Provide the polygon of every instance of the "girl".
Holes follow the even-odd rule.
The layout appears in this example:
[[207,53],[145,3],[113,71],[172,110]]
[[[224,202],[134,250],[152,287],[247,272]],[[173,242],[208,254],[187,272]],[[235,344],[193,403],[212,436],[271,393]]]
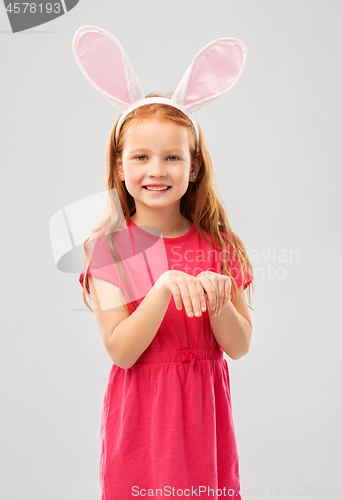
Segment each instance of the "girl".
[[[199,496],[206,499],[229,495],[240,500],[239,465],[232,415],[228,366],[222,352],[236,360],[248,352],[251,340],[252,324],[244,292],[253,280],[251,265],[244,244],[233,232],[213,186],[213,169],[201,130],[190,113],[168,98],[151,94],[122,113],[112,130],[107,148],[107,206],[102,218],[84,244],[85,264],[79,278],[86,304],[94,314],[106,348],[113,363],[104,399],[101,429],[102,444],[100,470],[102,500],[125,500],[137,496]],[[77,54],[85,54],[85,45],[75,43]],[[108,33],[96,28],[98,34],[114,39]],[[101,54],[105,52],[102,41]]]

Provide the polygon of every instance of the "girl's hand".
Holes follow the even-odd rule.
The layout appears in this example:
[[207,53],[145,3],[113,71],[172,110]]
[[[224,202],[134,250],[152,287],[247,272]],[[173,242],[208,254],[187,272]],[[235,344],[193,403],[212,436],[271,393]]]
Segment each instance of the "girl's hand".
[[163,293],[169,297],[173,296],[177,310],[182,310],[182,301],[183,301],[186,313],[190,317],[195,316],[199,318],[206,309],[206,303],[204,290],[200,281],[195,277],[181,271],[175,270],[164,272],[157,281],[153,287],[157,289],[161,287]]
[[221,311],[222,307],[226,307],[228,304],[230,299],[231,285],[231,279],[227,276],[209,271],[205,271],[198,274],[196,278],[200,281],[207,295],[208,305],[208,310],[211,316],[214,317],[219,315]]

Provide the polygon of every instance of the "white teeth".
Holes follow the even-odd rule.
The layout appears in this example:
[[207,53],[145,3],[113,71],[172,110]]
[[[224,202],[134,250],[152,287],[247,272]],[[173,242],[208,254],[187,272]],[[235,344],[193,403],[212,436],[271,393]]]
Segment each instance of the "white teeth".
[[146,189],[150,190],[159,191],[168,189],[168,186],[164,187],[152,187],[146,186],[145,185]]

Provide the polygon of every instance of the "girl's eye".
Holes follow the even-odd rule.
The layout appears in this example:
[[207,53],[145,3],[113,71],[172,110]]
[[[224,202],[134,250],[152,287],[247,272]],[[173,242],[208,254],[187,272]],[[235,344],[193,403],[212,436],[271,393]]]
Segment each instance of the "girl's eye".
[[170,156],[169,155],[168,160],[173,161],[178,160],[178,157],[174,156]]
[[147,158],[146,155],[139,155],[135,157],[137,160],[141,161]]

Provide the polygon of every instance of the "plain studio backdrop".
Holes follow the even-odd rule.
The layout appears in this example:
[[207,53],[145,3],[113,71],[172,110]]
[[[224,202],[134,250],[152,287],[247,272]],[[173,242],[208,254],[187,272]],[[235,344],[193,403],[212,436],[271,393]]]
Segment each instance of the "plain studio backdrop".
[[235,37],[244,41],[248,50],[246,67],[237,85],[216,101],[196,113],[212,157],[218,190],[223,199],[233,231],[243,240],[254,267],[255,291],[252,295],[253,340],[249,354],[235,362],[227,357],[230,372],[233,414],[240,459],[242,498],[265,496],[342,498],[341,415],[341,321],[338,297],[340,289],[341,71],[341,1],[289,0],[133,1],[121,2],[81,0],[73,10],[49,23],[12,35],[4,6],[0,6],[2,221],[1,450],[1,497],[5,500],[99,500],[100,423],[103,399],[112,363],[103,344],[93,315],[84,305],[77,271],[67,274],[56,269],[48,226],[54,214],[68,205],[105,190],[105,153],[108,135],[119,113],[82,75],[73,58],[71,42],[78,27],[91,24],[106,29],[120,40],[146,93],[173,91],[196,53],[216,37]]

